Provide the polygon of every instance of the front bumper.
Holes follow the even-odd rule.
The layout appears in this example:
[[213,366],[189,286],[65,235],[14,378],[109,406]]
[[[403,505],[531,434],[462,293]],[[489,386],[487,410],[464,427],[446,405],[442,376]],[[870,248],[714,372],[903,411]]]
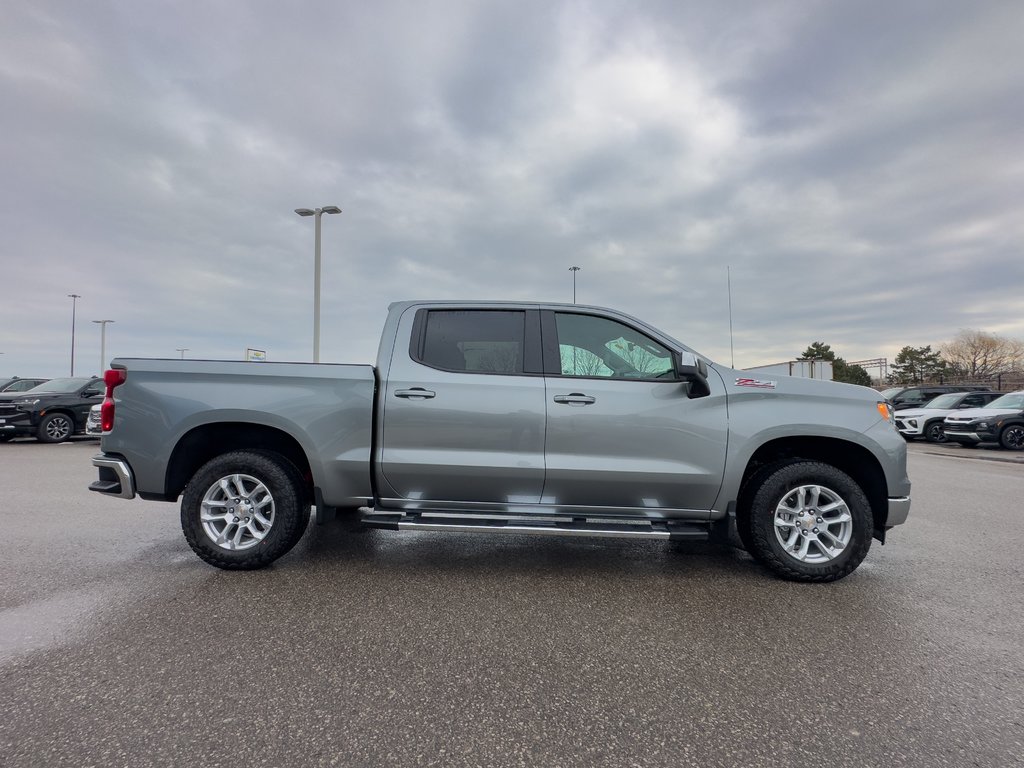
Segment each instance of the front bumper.
[[911,501],[910,497],[890,497],[888,500],[888,514],[886,524],[886,528],[905,523],[908,517],[910,509]]
[[984,436],[974,431],[958,431],[952,430],[947,424],[944,431],[948,441],[966,444],[975,445],[987,440],[992,440],[996,438]]
[[897,411],[894,418],[896,428],[901,434],[907,437],[921,437],[923,433],[921,421],[916,419],[901,419]]
[[37,419],[33,419],[32,414],[21,411],[15,411],[12,413],[9,411],[0,416],[0,434],[11,436],[24,435],[31,435],[35,434],[37,427]]
[[136,494],[133,473],[127,462],[123,459],[105,454],[100,454],[92,458],[92,464],[99,469],[99,480],[89,485],[89,490],[125,499],[133,499]]

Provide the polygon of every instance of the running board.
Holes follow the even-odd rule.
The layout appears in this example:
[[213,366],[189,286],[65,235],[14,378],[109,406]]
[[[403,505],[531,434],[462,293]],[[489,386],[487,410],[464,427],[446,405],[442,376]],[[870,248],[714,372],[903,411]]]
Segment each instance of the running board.
[[674,540],[703,541],[709,538],[709,527],[703,524],[663,520],[618,520],[606,518],[544,518],[454,515],[450,513],[430,514],[388,512],[375,510],[361,517],[362,524],[371,528],[394,530],[419,530],[461,532],[478,532],[562,536],[665,539]]

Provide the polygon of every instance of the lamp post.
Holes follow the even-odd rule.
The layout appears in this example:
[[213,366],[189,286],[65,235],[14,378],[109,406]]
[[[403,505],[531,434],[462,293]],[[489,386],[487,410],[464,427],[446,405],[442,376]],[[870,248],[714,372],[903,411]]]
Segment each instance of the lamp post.
[[576,302],[576,273],[582,269],[578,266],[572,266],[568,269],[573,273],[573,304],[577,303]]
[[189,348],[176,348],[176,349],[180,354],[180,359],[184,359],[184,353],[185,351],[189,351]]
[[73,298],[73,312],[72,321],[71,344],[71,358],[70,375],[74,377],[74,363],[75,341],[76,310],[77,300],[81,296],[77,294],[68,294],[67,297]]
[[93,320],[92,323],[100,324],[101,328],[101,351],[99,373],[102,376],[104,372],[106,364],[105,355],[105,339],[106,325],[116,321],[107,319],[109,320]]
[[339,214],[343,211],[337,206],[324,206],[320,208],[312,209],[305,208],[295,209],[295,213],[303,217],[315,216],[315,251],[314,274],[314,301],[313,362],[318,364],[320,357],[320,296],[321,274],[321,214]]

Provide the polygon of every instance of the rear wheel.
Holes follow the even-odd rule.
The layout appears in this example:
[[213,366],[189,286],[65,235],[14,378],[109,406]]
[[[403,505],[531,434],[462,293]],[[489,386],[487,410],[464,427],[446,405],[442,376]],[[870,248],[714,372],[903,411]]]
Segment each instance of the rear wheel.
[[271,451],[243,450],[228,453],[215,458],[202,466],[186,486],[181,505],[181,525],[187,541],[195,553],[209,564],[228,570],[248,570],[264,567],[289,551],[300,539],[309,521],[310,509],[303,479],[298,469],[281,455]]
[[925,437],[928,442],[935,443],[942,443],[947,442],[947,439],[942,421],[933,421],[926,425],[924,432]]
[[1020,450],[1024,449],[1024,426],[1016,424],[1007,426],[1003,429],[1000,435],[1000,443],[1002,447],[1008,450]]
[[869,503],[862,489],[851,477],[832,465],[811,461],[800,461],[779,468],[763,477],[750,502],[749,525],[752,554],[778,575],[790,580],[808,582],[828,582],[843,578],[857,568],[869,551],[872,532],[872,517]]
[[51,413],[44,417],[37,428],[37,438],[40,442],[49,443],[63,442],[73,434],[74,428],[73,422],[69,416],[63,413]]

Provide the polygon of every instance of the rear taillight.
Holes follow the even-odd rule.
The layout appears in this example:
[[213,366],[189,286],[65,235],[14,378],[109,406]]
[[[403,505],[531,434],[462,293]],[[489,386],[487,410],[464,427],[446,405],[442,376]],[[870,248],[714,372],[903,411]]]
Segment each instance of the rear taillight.
[[112,430],[114,422],[115,412],[115,404],[113,398],[113,392],[116,387],[123,383],[126,379],[127,372],[122,369],[109,369],[104,374],[104,382],[106,386],[105,397],[101,406],[101,428],[103,432],[108,432]]

